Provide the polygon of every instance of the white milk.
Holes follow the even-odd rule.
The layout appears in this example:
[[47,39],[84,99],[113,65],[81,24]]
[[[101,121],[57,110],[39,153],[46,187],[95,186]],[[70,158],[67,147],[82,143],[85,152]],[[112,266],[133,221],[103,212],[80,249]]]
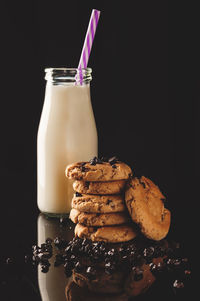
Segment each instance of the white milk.
[[60,83],[56,78],[56,84],[48,80],[46,87],[45,99],[40,122],[38,131],[37,152],[37,193],[38,207],[42,212],[52,214],[65,214],[69,213],[73,191],[71,182],[66,178],[65,173],[66,166],[71,163],[79,161],[87,161],[97,155],[97,132],[91,103],[90,92],[90,85],[88,81],[82,85],[76,85],[73,83]]

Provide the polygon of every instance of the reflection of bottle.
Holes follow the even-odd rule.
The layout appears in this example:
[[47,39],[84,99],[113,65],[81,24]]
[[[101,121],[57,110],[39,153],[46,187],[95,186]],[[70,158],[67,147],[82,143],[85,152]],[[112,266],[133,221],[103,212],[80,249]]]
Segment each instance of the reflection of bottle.
[[[41,272],[41,268],[39,264],[38,269],[38,279],[39,287],[42,299],[42,301],[66,301],[65,294],[65,287],[69,279],[65,275],[63,266],[54,267],[54,263],[56,250],[55,249],[54,244],[52,244],[53,248],[53,257],[49,259],[51,265],[48,272],[46,273]],[[53,239],[58,236],[62,238],[67,240],[71,240],[73,236],[73,231],[67,231],[66,226],[60,226],[59,220],[55,219],[49,219],[41,213],[38,217],[38,222],[37,227],[38,225],[37,233],[38,231],[38,243],[39,247],[42,243],[44,243],[47,238],[51,238]]]
[[37,176],[38,184],[38,207],[41,212],[51,215],[61,215],[68,214],[70,210],[71,200],[73,191],[71,181],[65,177],[65,169],[68,164],[80,161],[87,161],[97,155],[97,134],[94,116],[91,103],[90,90],[91,72],[91,68],[82,69],[81,73],[83,78],[81,84],[77,80],[80,70],[67,68],[50,68],[45,70],[47,83],[46,88],[45,99],[40,122],[38,131],[37,150],[37,162],[38,172]]

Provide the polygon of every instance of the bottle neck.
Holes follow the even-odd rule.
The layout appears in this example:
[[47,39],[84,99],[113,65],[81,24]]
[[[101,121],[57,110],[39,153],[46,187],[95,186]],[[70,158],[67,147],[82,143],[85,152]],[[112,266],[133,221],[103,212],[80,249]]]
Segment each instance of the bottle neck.
[[83,85],[89,84],[92,79],[91,72],[92,74],[92,69],[90,68],[81,69],[69,68],[46,68],[45,71],[45,79],[46,79],[48,83],[50,83],[54,85],[68,85],[72,86]]

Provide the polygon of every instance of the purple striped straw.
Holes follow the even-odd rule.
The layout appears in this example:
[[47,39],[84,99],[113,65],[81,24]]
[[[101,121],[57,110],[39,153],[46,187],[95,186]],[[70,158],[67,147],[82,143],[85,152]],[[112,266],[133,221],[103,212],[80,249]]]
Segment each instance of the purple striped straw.
[[91,50],[94,39],[95,34],[99,19],[100,15],[100,11],[93,9],[91,15],[87,31],[84,42],[80,58],[78,68],[80,72],[79,71],[79,76],[80,82],[82,85],[83,75],[81,69],[86,68],[88,63]]

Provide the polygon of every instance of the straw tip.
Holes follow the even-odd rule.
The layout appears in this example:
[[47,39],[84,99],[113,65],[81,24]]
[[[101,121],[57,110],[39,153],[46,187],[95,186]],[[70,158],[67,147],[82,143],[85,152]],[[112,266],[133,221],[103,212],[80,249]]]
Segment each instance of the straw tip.
[[93,9],[92,12],[95,12],[99,14],[100,16],[101,11],[96,9]]

